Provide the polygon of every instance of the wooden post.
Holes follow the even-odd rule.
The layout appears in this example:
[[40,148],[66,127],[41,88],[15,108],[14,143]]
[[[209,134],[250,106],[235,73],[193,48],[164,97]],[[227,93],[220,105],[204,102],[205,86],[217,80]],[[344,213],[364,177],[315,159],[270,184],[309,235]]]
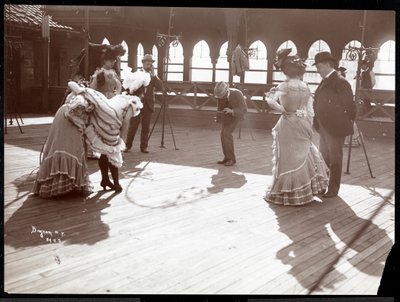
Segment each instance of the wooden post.
[[217,63],[215,59],[212,59],[212,82],[215,83],[216,81],[216,65]]
[[183,74],[183,80],[184,82],[188,82],[192,80],[191,73],[190,75],[191,68],[190,68],[192,64],[191,63],[190,51],[185,49],[184,50],[183,52],[184,56]]
[[267,85],[273,83],[273,77],[274,67],[273,63],[275,58],[273,54],[269,52],[267,54]]
[[[361,64],[362,60],[362,51],[359,52],[359,53],[357,69],[356,76],[356,81],[355,96],[356,106],[358,103],[358,91],[360,87]],[[368,11],[364,10],[363,15],[363,22],[361,26],[362,27],[361,38],[361,47],[364,47],[365,32],[366,22],[367,12]]]
[[84,26],[85,32],[85,79],[88,80],[89,80],[90,75],[89,74],[89,6],[86,6],[85,9],[85,22]]
[[42,23],[42,46],[43,62],[42,66],[43,70],[42,75],[42,110],[47,113],[49,110],[49,74],[50,48],[49,50],[50,42],[49,16],[48,16],[45,6],[43,10]]

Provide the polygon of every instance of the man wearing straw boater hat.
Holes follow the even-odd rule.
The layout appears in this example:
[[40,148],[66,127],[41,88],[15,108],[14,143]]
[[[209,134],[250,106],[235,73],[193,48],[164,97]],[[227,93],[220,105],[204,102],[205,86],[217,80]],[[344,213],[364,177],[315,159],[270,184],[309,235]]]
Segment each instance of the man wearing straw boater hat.
[[356,114],[356,106],[353,97],[353,93],[350,85],[345,78],[339,75],[335,68],[337,64],[338,60],[332,56],[330,52],[325,51],[316,54],[314,64],[322,78],[322,80],[315,92],[314,111],[315,111],[314,122],[315,129],[319,132],[320,138],[319,148],[324,159],[330,170],[328,190],[322,196],[326,198],[332,198],[337,196],[340,186],[342,170],[343,152],[343,147],[346,136],[353,134],[353,125]]
[[218,164],[223,164],[226,166],[233,166],[236,162],[236,158],[234,150],[234,143],[232,134],[240,120],[243,120],[244,115],[247,111],[247,107],[242,92],[234,88],[229,88],[228,84],[222,81],[217,83],[214,89],[214,95],[218,100],[217,122],[222,124],[221,133],[221,140],[224,157]]
[[143,107],[139,115],[131,119],[130,125],[127,137],[126,147],[128,152],[131,149],[134,138],[137,131],[140,123],[141,123],[141,136],[140,149],[142,153],[149,153],[148,149],[148,139],[150,128],[151,116],[155,109],[154,108],[155,99],[154,94],[154,88],[161,90],[163,89],[162,82],[154,72],[153,64],[155,61],[151,54],[145,54],[142,60],[143,67],[142,69],[150,74],[151,80],[149,84],[146,88],[142,102],[143,102]]

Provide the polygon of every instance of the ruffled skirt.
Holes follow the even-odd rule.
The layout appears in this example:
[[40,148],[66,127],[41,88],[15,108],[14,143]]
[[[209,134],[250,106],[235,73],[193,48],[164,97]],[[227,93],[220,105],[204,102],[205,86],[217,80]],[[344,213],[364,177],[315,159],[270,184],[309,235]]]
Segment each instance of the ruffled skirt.
[[50,129],[43,153],[43,161],[40,166],[33,188],[33,193],[43,198],[52,198],[72,192],[79,192],[85,194],[89,194],[92,189],[87,172],[86,161],[86,157],[84,145],[84,137],[78,127],[77,127],[65,117],[64,112],[68,109],[64,106],[57,111],[53,123]]
[[272,203],[284,205],[302,205],[312,202],[315,195],[325,191],[328,185],[328,169],[319,151],[311,141],[312,135],[312,126],[306,119],[295,116],[282,116],[272,131],[273,137],[273,178],[272,185],[268,188],[265,200]]

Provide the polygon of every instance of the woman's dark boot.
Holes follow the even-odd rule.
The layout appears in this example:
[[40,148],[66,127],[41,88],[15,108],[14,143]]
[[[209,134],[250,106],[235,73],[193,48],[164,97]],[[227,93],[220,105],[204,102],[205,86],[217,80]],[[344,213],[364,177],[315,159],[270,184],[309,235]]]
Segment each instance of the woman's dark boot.
[[119,173],[118,168],[109,163],[108,162],[108,166],[111,172],[112,178],[114,182],[114,190],[117,192],[121,192],[123,190],[119,183]]
[[102,188],[103,186],[103,190],[106,190],[107,187],[109,187],[114,190],[115,189],[115,185],[110,181],[108,174],[109,163],[108,162],[107,156],[103,154],[102,153],[98,161],[100,169],[102,178],[101,183]]

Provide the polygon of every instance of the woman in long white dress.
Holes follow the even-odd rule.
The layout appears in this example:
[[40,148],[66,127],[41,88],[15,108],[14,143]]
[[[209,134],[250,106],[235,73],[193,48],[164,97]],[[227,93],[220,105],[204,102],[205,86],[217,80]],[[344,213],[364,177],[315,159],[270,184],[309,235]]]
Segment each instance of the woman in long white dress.
[[296,56],[289,56],[291,49],[286,49],[278,52],[275,66],[280,69],[286,75],[287,79],[267,94],[267,100],[270,107],[282,113],[281,117],[272,131],[273,139],[273,179],[265,197],[266,201],[277,204],[288,205],[303,205],[313,201],[314,196],[324,191],[328,183],[327,173],[328,169],[319,151],[312,141],[313,101],[312,95],[306,83],[302,81],[305,70],[305,63]]

